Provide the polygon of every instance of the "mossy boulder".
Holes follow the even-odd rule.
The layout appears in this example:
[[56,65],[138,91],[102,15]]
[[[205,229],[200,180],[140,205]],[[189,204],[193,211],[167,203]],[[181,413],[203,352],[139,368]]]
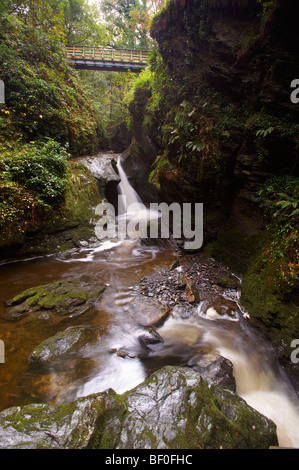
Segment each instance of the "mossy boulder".
[[52,283],[27,289],[7,302],[7,306],[5,314],[5,318],[10,321],[17,321],[25,318],[31,320],[38,320],[43,321],[48,320],[52,322],[57,323],[65,319],[77,318],[92,309],[101,296],[105,289],[105,286],[101,285],[96,281],[87,276],[81,276],[81,278],[75,278],[62,280]]
[[63,230],[75,227],[79,225],[89,225],[92,218],[94,218],[94,207],[101,202],[101,199],[96,178],[92,174],[88,168],[84,164],[74,160],[69,162],[69,170],[70,174],[68,186],[62,208],[59,215],[53,223],[53,231]]
[[75,353],[83,346],[98,337],[98,330],[91,326],[75,326],[73,327],[69,327],[64,330],[59,332],[55,335],[48,338],[34,348],[28,359],[29,361],[45,363],[49,364],[54,363],[58,360],[67,356]]
[[276,426],[273,422],[253,409],[241,398],[229,391],[216,386],[209,386],[193,369],[167,366],[155,373],[140,385],[122,395],[118,395],[110,389],[103,392],[78,399],[70,403],[56,405],[36,404],[10,408],[0,413],[0,448],[21,449],[25,448],[110,449],[199,449],[207,448],[250,449],[266,449],[277,444]]

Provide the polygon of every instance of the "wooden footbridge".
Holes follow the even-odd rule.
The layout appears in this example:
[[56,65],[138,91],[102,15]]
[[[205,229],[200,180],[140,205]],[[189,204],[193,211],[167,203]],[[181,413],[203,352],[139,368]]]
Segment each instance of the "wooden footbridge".
[[148,51],[144,50],[138,50],[116,49],[108,47],[96,47],[74,46],[66,46],[67,56],[69,60],[74,66],[77,69],[92,70],[101,71],[134,72],[138,73],[147,67],[148,55]]

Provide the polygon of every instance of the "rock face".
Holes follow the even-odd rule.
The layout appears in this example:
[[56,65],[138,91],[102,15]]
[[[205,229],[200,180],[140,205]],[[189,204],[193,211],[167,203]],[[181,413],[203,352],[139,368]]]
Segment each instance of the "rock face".
[[193,369],[167,366],[150,376],[145,382],[123,395],[118,395],[111,389],[104,392],[79,399],[71,403],[55,405],[32,404],[22,408],[16,407],[8,409],[0,413],[0,448],[5,449],[57,448],[78,449],[86,448],[103,449],[201,449],[207,448],[264,449],[277,444],[276,428],[274,423],[247,405],[245,401],[229,391],[213,385],[209,386]]
[[112,154],[105,153],[101,153],[96,155],[88,157],[81,158],[80,160],[90,171],[93,176],[97,179],[100,193],[102,198],[107,198],[113,202],[116,197],[117,200],[117,186],[120,181],[120,178],[117,172],[116,165],[116,155]]
[[203,354],[199,356],[194,358],[190,361],[188,365],[192,367],[195,371],[199,372],[201,376],[207,383],[212,385],[216,385],[222,388],[230,390],[235,393],[236,391],[236,384],[235,379],[233,375],[233,370],[232,363],[227,359],[219,355],[215,355]]
[[129,108],[132,118],[131,130],[132,140],[130,145],[124,154],[123,166],[131,184],[140,196],[142,200],[145,204],[157,201],[157,193],[154,187],[148,181],[150,172],[152,171],[152,166],[155,160],[160,147],[159,142],[159,134],[156,128],[153,129],[143,126],[146,105],[151,95],[150,89],[136,89],[134,99],[130,104]]

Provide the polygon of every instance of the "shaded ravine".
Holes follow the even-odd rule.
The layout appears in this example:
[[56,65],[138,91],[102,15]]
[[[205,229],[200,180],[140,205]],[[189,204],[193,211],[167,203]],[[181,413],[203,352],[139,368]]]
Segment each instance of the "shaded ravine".
[[[25,323],[14,323],[0,320],[2,338],[5,343],[5,364],[1,364],[1,408],[37,402],[61,403],[111,388],[120,394],[139,384],[154,371],[166,364],[196,366],[196,356],[203,354],[220,354],[232,361],[238,392],[251,406],[272,419],[277,425],[280,446],[299,447],[299,415],[297,398],[277,362],[270,345],[249,328],[239,305],[238,290],[226,289],[214,293],[208,289],[200,292],[200,301],[191,303],[182,295],[174,301],[167,283],[181,286],[185,274],[200,278],[201,266],[206,261],[203,257],[190,273],[190,264],[182,259],[177,267],[170,267],[177,256],[170,244],[159,246],[146,246],[138,239],[93,240],[86,245],[58,255],[1,264],[1,300],[5,302],[26,288],[66,278],[87,275],[107,286],[99,304],[84,320],[84,324],[103,328],[104,333],[97,342],[84,347],[66,364],[63,359],[54,366],[47,367],[28,363],[28,356],[41,341],[57,332],[57,328],[47,325],[37,329]],[[171,315],[158,330],[163,341],[152,346],[143,357],[138,357],[142,351],[139,339],[143,325],[160,315],[167,305],[171,305]],[[220,310],[219,297],[224,305],[230,300],[235,306],[228,315]],[[148,289],[146,296],[141,288],[151,281],[160,286],[159,292]],[[123,357],[113,352],[123,350],[128,353]],[[71,373],[72,377],[71,384],[67,379]],[[75,324],[69,321],[64,327]]]

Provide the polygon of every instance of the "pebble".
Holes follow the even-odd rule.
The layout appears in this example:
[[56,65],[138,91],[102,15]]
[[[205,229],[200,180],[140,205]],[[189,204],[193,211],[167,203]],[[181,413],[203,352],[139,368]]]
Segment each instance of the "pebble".
[[[173,307],[178,307],[181,312],[180,316],[185,318],[189,315],[196,313],[199,301],[210,300],[214,298],[217,299],[225,293],[227,289],[218,285],[216,281],[223,277],[231,275],[229,269],[213,259],[207,258],[201,253],[183,256],[176,262],[176,267],[173,269],[173,264],[166,268],[159,268],[150,275],[141,279],[139,285],[139,291],[142,295],[162,301]],[[186,279],[192,282],[193,287],[199,291],[199,297],[198,301],[189,302],[186,288],[188,283]]]

